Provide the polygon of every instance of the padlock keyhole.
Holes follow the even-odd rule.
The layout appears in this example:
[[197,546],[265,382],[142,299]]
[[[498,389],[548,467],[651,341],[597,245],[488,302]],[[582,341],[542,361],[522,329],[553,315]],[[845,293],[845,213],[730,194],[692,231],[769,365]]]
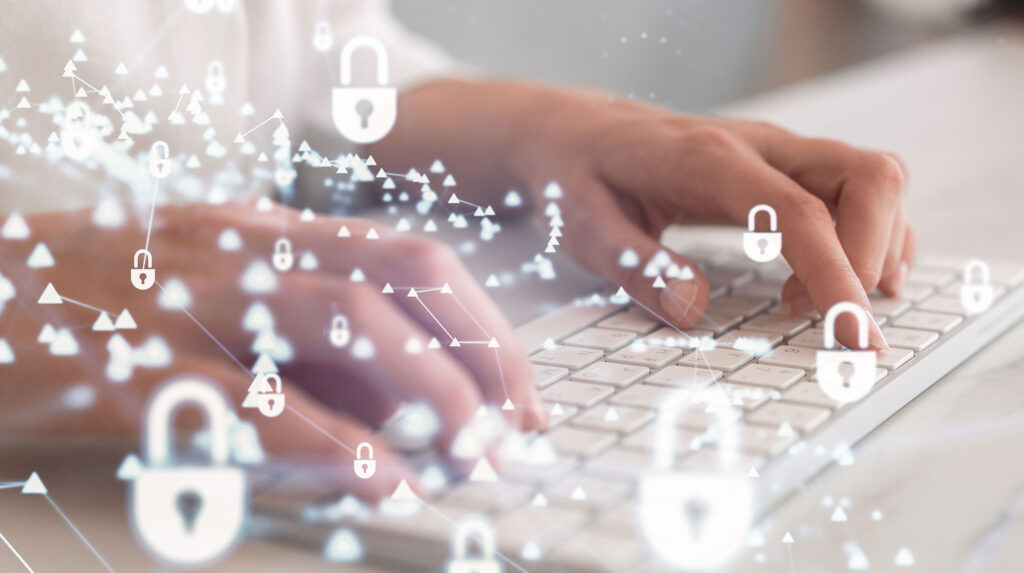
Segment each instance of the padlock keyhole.
[[764,255],[766,254],[766,250],[768,246],[768,241],[764,238],[760,238],[757,244],[760,250],[760,255]]
[[701,538],[701,529],[706,518],[708,509],[707,504],[701,500],[691,499],[684,505],[684,511],[690,524],[690,530],[696,540]]
[[140,273],[139,276],[139,280],[141,284],[145,284],[147,279],[147,274],[145,273]]
[[849,388],[851,384],[851,380],[856,369],[855,369],[854,365],[848,362],[844,362],[839,365],[838,370],[839,376],[842,378],[843,388]]
[[178,510],[182,517],[185,528],[187,532],[191,532],[194,526],[197,517],[203,503],[201,496],[194,491],[188,490],[181,493],[176,500]]
[[361,123],[361,127],[366,130],[369,126],[369,120],[374,108],[373,103],[367,99],[361,99],[356,104],[355,112],[359,115]]

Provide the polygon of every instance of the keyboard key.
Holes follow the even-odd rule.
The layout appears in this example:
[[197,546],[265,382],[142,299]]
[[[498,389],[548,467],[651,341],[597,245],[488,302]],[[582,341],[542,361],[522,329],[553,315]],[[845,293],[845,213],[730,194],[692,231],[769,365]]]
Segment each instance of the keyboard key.
[[607,384],[621,388],[631,384],[646,376],[650,373],[650,368],[609,362],[597,362],[572,375],[573,380],[595,383]]
[[789,340],[788,345],[793,346],[815,349],[824,349],[823,336],[823,328],[810,328]]
[[580,467],[581,461],[577,458],[561,458],[551,463],[536,464],[517,461],[503,461],[500,471],[501,482],[524,484],[540,484],[553,483],[564,478]]
[[[600,514],[596,522],[587,529],[621,539],[637,539],[640,531],[637,521],[637,506],[635,500],[628,500],[612,509]],[[608,570],[601,567],[594,567],[595,571]],[[649,459],[646,466],[651,466]]]
[[730,375],[727,380],[732,383],[747,384],[767,387],[781,390],[804,378],[805,371],[800,369],[762,364],[751,364]]
[[1013,262],[998,261],[990,263],[990,277],[993,284],[1015,287],[1024,281],[1024,265]]
[[868,299],[871,305],[872,315],[877,318],[880,317],[895,317],[909,310],[912,303],[904,299],[883,297],[872,294]]
[[692,329],[681,332],[671,327],[664,327],[645,338],[644,341],[647,345],[664,347],[688,349],[693,347],[693,343],[703,337],[714,337],[714,333],[710,330]]
[[746,330],[763,331],[780,334],[786,337],[791,337],[796,335],[811,325],[811,321],[807,319],[799,317],[790,318],[779,315],[765,314],[756,317],[743,323],[742,328]]
[[767,355],[762,357],[758,360],[761,364],[799,368],[806,370],[812,370],[816,368],[816,359],[817,351],[808,347],[788,346],[780,346]]
[[723,265],[705,271],[705,275],[712,290],[723,288],[734,288],[750,282],[755,278],[755,274],[751,269]]
[[907,278],[907,283],[928,285],[933,287],[940,288],[952,282],[958,278],[959,273],[946,269],[917,265],[909,271]]
[[[721,465],[717,448],[713,443],[705,446],[683,459],[678,465],[681,469],[702,471],[719,469]],[[764,466],[767,461],[765,456],[739,451],[736,456],[731,468],[738,468],[749,471],[750,468],[759,468]]]
[[[941,294],[959,299],[961,295],[961,289],[963,285],[962,281],[956,281],[939,291]],[[1001,297],[1005,294],[1007,289],[1001,285],[993,284],[993,301]]]
[[599,327],[610,329],[623,330],[633,332],[643,336],[663,324],[640,307],[632,307],[624,311],[616,314],[598,323]]
[[618,437],[615,433],[599,432],[572,427],[560,427],[545,434],[560,456],[589,458],[613,446],[618,441]]
[[777,283],[763,280],[759,280],[741,286],[733,290],[733,295],[762,299],[768,302],[773,302],[779,300],[781,293],[781,286]]
[[542,390],[540,394],[542,398],[547,401],[578,406],[584,408],[589,407],[605,399],[613,393],[614,389],[608,386],[571,381],[562,381]]
[[782,343],[783,337],[781,334],[758,331],[753,331],[741,329],[737,329],[731,331],[716,339],[716,344],[720,347],[734,347],[738,338],[755,339],[769,348],[773,348]]
[[747,352],[725,348],[716,348],[709,351],[696,351],[679,360],[678,364],[684,366],[725,371],[733,371],[754,359],[753,355]]
[[646,409],[655,409],[660,402],[671,393],[674,389],[666,387],[641,384],[636,384],[614,395],[609,399],[609,403]]
[[770,428],[753,425],[743,425],[739,427],[740,433],[740,446],[745,451],[757,455],[773,457],[782,453],[791,445],[797,441],[798,435],[780,435],[777,428]]
[[[876,384],[885,378],[890,372],[884,368],[876,368],[876,375],[874,383]],[[808,382],[812,382],[817,384],[819,380],[816,372],[807,379]]]
[[465,481],[459,483],[450,489],[443,499],[445,503],[462,506],[488,512],[508,511],[520,506],[529,501],[533,494],[533,488],[520,484],[475,482]]
[[648,377],[644,380],[645,384],[662,386],[679,387],[698,387],[706,385],[722,377],[722,372],[717,370],[709,370],[705,368],[696,368],[685,366],[672,365],[665,368]]
[[920,302],[932,294],[937,289],[933,286],[920,284],[911,284],[907,283],[901,288],[900,295],[901,299],[913,302]]
[[772,302],[763,298],[757,298],[748,296],[728,295],[717,299],[709,303],[707,310],[720,313],[734,313],[749,317],[759,314],[771,306]]
[[606,359],[611,362],[616,362],[655,369],[660,368],[671,363],[683,355],[683,351],[677,348],[668,348],[640,343],[634,343],[614,353]]
[[651,410],[609,405],[590,409],[579,415],[571,422],[571,426],[608,432],[630,433],[644,426],[654,419],[654,414]]
[[932,312],[951,314],[959,316],[967,316],[967,311],[963,306],[959,297],[949,296],[938,294],[927,299],[917,306],[917,310]]
[[753,410],[766,402],[769,398],[769,390],[765,388],[745,385],[733,384],[726,382],[720,382],[708,388],[711,393],[717,389],[721,389],[728,400],[730,404],[737,405],[746,411]]
[[551,550],[561,545],[563,540],[573,535],[587,522],[588,517],[585,511],[554,506],[536,507],[528,504],[499,517],[494,521],[495,535],[501,548],[508,550],[513,555],[517,555],[525,544],[532,541],[538,544],[542,551]]
[[772,401],[747,416],[748,423],[764,425],[775,429],[786,421],[798,432],[807,433],[823,423],[831,414],[830,409],[797,404]]
[[575,535],[561,543],[547,556],[556,564],[566,569],[573,570],[600,571],[631,571],[647,557],[645,547],[632,535],[623,536],[602,533],[599,529],[591,528]]
[[544,350],[530,357],[531,361],[537,364],[567,368],[570,370],[577,370],[603,357],[604,353],[598,350],[565,346],[557,346],[553,348]]
[[[643,453],[651,453],[654,448],[655,425],[651,424],[628,436],[620,443],[618,447],[637,451]],[[675,430],[675,448],[678,455],[682,455],[700,445],[701,438],[705,435],[705,431],[678,427]]]
[[534,382],[538,388],[543,388],[548,386],[561,379],[566,377],[569,373],[568,369],[536,364],[531,364]]
[[588,510],[605,509],[615,506],[626,498],[631,492],[631,488],[626,484],[616,481],[603,480],[574,475],[546,487],[542,492],[550,504],[555,505]]
[[[549,429],[552,429],[567,422],[579,412],[579,408],[569,404],[564,404],[557,402],[545,402],[549,415]],[[557,413],[559,408],[562,413]]]
[[939,336],[937,333],[929,331],[903,328],[893,327],[884,327],[881,331],[892,348],[904,348],[915,351],[922,351],[933,343],[938,340]]
[[588,328],[565,339],[561,342],[566,345],[593,348],[610,352],[623,347],[637,337],[636,333],[623,330],[615,330],[600,328]]
[[614,448],[592,459],[584,465],[584,474],[600,478],[616,480],[622,479],[627,480],[635,479],[641,473],[651,468],[652,456],[628,449]]
[[889,350],[877,352],[877,363],[878,367],[890,370],[898,368],[910,360],[915,355],[912,350],[900,348],[892,348]]
[[711,332],[713,336],[718,336],[735,327],[744,319],[743,315],[732,311],[723,313],[708,311],[696,325],[696,328]]
[[953,315],[913,310],[906,313],[893,322],[893,326],[906,328],[935,331],[943,334],[949,332],[963,321],[962,317]]
[[785,402],[791,402],[827,408],[834,410],[839,407],[839,403],[833,400],[824,394],[817,382],[800,382],[786,390],[783,394],[781,400]]

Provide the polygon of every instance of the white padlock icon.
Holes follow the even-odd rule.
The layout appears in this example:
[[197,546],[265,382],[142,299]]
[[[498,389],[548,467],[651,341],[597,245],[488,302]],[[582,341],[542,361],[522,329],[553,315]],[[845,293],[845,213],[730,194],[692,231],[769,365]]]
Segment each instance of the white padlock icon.
[[[356,449],[356,458],[353,462],[354,470],[355,475],[362,479],[369,479],[375,474],[376,468],[376,462],[374,458],[373,446],[367,442],[361,442]],[[363,454],[364,449],[367,453],[364,459]]]
[[[743,547],[753,520],[754,492],[752,483],[746,473],[737,467],[738,433],[736,426],[737,413],[720,389],[700,390],[685,388],[673,392],[660,404],[655,426],[653,467],[641,476],[638,487],[638,516],[643,537],[659,558],[674,568],[689,570],[715,570],[727,562]],[[718,434],[717,453],[717,469],[675,469],[676,426],[680,417],[691,404],[702,405],[701,411],[714,410]]]
[[209,62],[205,79],[205,86],[208,92],[212,94],[222,94],[226,89],[227,80],[224,65],[220,60],[213,60]]
[[994,298],[994,290],[990,278],[990,268],[985,261],[978,259],[971,259],[966,263],[963,278],[963,284],[960,290],[961,303],[965,310],[971,315],[983,312],[991,306]]
[[[823,340],[824,350],[818,350],[816,354],[816,372],[822,392],[830,398],[841,404],[854,402],[866,396],[872,389],[876,380],[877,353],[869,348],[868,332],[870,320],[866,310],[852,302],[845,301],[834,304],[827,312],[823,321]],[[835,321],[842,313],[849,313],[856,319],[858,328],[858,349],[844,350],[836,350],[835,329]],[[844,364],[848,365],[848,372],[843,372],[842,368]]]
[[332,319],[329,334],[329,340],[332,345],[337,348],[342,348],[348,345],[351,338],[351,332],[348,319],[344,314],[336,314]]
[[169,145],[164,141],[155,141],[151,147],[149,158],[149,169],[151,176],[157,179],[163,179],[169,176],[171,172],[171,163]]
[[[743,241],[744,251],[752,261],[764,263],[769,262],[780,256],[782,245],[782,233],[778,232],[777,213],[770,205],[760,204],[753,207],[748,214],[748,229],[744,234]],[[761,212],[767,212],[769,219],[769,226],[770,232],[756,232],[756,215]]]
[[[164,385],[154,393],[146,409],[143,440],[145,464],[131,485],[130,508],[133,526],[137,536],[151,554],[170,565],[195,567],[209,564],[226,554],[240,539],[248,511],[247,477],[240,468],[229,465],[231,413],[227,400],[221,391],[210,383],[195,379],[180,379]],[[210,464],[175,463],[170,452],[173,442],[172,419],[177,409],[188,402],[198,405],[204,413],[210,436]]]
[[[395,124],[397,113],[397,88],[388,85],[389,61],[386,49],[380,40],[372,36],[361,35],[352,38],[345,44],[341,52],[340,61],[341,86],[332,89],[332,116],[335,126],[342,135],[354,143],[367,144],[377,142],[388,134]],[[358,48],[368,48],[375,53],[377,86],[352,86],[352,78],[353,56]]]
[[152,254],[146,249],[141,249],[135,252],[133,260],[133,267],[131,270],[131,281],[134,287],[140,290],[148,290],[155,284],[156,279],[155,271]]
[[275,241],[272,259],[273,264],[276,269],[281,272],[286,272],[290,270],[294,262],[294,258],[291,241],[287,238],[283,237]]
[[[452,535],[452,556],[446,567],[446,573],[499,573],[503,570],[501,564],[496,557],[496,543],[493,529],[482,516],[470,516],[460,521],[456,526]],[[470,548],[475,541],[480,550],[476,556],[471,555]]]
[[275,373],[265,375],[265,379],[268,384],[275,383],[275,392],[263,392],[257,394],[257,403],[259,412],[265,416],[271,418],[279,416],[283,412],[286,403],[285,396],[282,389],[282,381],[280,376]]
[[90,109],[84,102],[76,100],[70,103],[65,110],[63,126],[60,137],[62,149],[67,156],[73,159],[80,160],[86,158],[94,152],[98,144],[99,136],[95,128],[91,126],[92,118]]
[[312,40],[314,49],[319,52],[326,52],[330,50],[333,45],[333,33],[329,21],[320,19],[315,23],[313,36]]

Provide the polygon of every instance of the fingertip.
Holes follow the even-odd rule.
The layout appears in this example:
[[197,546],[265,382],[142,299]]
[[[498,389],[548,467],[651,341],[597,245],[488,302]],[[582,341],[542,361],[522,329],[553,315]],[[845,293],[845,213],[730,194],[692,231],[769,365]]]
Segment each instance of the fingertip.
[[698,280],[695,276],[694,279],[673,279],[668,282],[660,295],[659,300],[662,308],[670,320],[678,326],[687,328],[692,326],[700,321],[706,308],[708,300],[708,290],[706,286],[706,281]]

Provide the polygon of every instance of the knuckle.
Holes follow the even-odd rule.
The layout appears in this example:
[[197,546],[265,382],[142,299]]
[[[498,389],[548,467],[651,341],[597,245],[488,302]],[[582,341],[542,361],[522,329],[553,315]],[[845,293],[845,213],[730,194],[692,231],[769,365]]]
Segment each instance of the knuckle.
[[875,186],[876,192],[888,197],[897,198],[902,195],[905,184],[905,175],[901,165],[897,159],[882,153],[869,153],[864,156],[862,170],[865,176],[879,184]]
[[415,274],[419,279],[437,279],[444,282],[446,276],[450,281],[451,275],[451,269],[461,267],[461,262],[456,252],[446,244],[436,241],[418,238],[405,238],[394,242],[392,246],[396,252]]
[[686,129],[679,137],[683,148],[701,150],[713,153],[728,153],[738,151],[742,146],[741,141],[726,128],[716,125],[701,125]]
[[819,198],[808,193],[794,195],[787,200],[787,209],[791,214],[789,217],[796,221],[811,220],[832,220],[832,215],[825,203]]

